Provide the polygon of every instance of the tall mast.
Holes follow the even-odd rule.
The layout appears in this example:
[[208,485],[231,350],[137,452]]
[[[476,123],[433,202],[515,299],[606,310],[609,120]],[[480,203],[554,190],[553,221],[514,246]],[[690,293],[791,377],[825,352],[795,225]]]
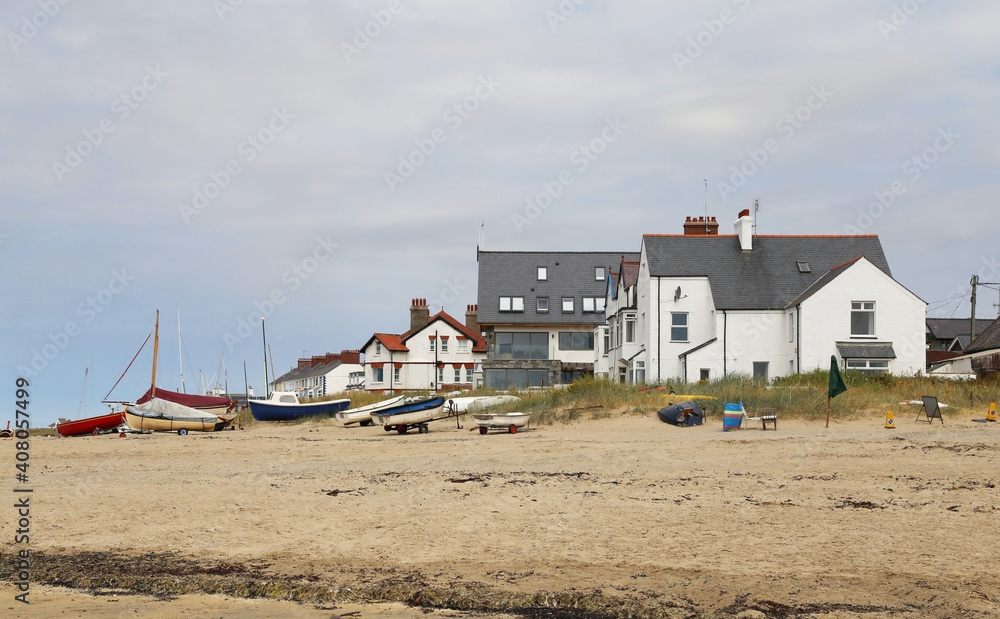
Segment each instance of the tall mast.
[[266,342],[265,319],[266,318],[262,317],[262,335],[264,346],[264,359],[265,399],[267,399],[269,395],[269,388],[267,366],[267,347]]
[[80,403],[78,409],[78,413],[77,418],[80,419],[80,414],[82,410],[82,404],[85,393],[86,387],[87,378],[89,371],[89,366],[91,362],[91,358],[88,358],[88,362],[86,367],[85,372],[84,386],[81,392],[81,396]]
[[156,314],[156,319],[154,331],[154,355],[152,368],[151,389],[150,395],[151,399],[155,397],[156,385],[156,374],[158,350],[158,322],[159,312],[157,309]]
[[177,305],[178,337],[178,347],[179,351],[180,371],[181,392],[186,393],[184,382],[183,371],[182,346],[181,343],[181,328],[179,308],[179,302]]

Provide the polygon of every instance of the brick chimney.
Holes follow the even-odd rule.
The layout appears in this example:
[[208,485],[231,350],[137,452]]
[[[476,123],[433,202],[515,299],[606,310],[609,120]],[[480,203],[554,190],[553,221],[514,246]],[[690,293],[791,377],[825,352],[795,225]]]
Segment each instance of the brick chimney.
[[361,363],[360,360],[360,350],[344,350],[340,353],[341,363],[346,364],[353,364],[357,365]]
[[311,366],[311,358],[299,358],[298,360],[297,369],[302,369]]
[[734,224],[735,231],[740,243],[741,249],[744,253],[752,251],[752,242],[753,224],[749,209],[744,209],[739,214],[738,219]]
[[465,325],[477,335],[481,335],[481,329],[478,323],[478,305],[468,305],[465,315]]
[[715,217],[703,217],[687,217],[684,226],[684,235],[718,235],[718,229],[719,225]]
[[426,299],[420,298],[412,300],[410,311],[410,334],[415,333],[427,325],[429,321],[429,311]]

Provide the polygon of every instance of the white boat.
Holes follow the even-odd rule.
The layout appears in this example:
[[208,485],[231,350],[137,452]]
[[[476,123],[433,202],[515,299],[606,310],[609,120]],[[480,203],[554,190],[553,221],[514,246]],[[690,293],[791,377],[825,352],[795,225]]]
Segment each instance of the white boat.
[[445,403],[444,398],[439,397],[414,400],[408,400],[386,408],[380,412],[371,413],[371,419],[383,427],[386,432],[396,429],[400,434],[405,434],[410,428],[417,427],[420,433],[427,433],[427,423],[439,419]]
[[516,396],[506,395],[494,395],[490,396],[480,396],[453,398],[448,400],[450,408],[449,411],[453,413],[462,412],[471,412],[482,411],[493,407],[512,402],[519,402],[520,398]]
[[400,395],[395,397],[361,407],[349,409],[336,413],[336,419],[345,426],[350,424],[359,423],[363,426],[370,425],[373,423],[371,415],[380,411],[396,405],[402,402],[406,396]]
[[476,413],[472,415],[474,421],[479,427],[480,434],[487,434],[490,428],[499,429],[506,429],[511,433],[516,433],[519,428],[527,428],[530,418],[530,413],[516,412],[508,413]]

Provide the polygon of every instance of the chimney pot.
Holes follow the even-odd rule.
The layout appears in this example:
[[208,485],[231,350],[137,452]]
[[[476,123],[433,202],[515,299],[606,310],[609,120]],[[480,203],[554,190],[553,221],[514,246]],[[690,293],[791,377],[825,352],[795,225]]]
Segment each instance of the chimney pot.
[[718,224],[714,219],[703,216],[688,216],[684,224],[684,235],[697,236],[714,236],[718,235]]
[[410,334],[415,333],[427,325],[429,321],[429,312],[425,303],[422,303],[423,299],[417,297],[410,309]]

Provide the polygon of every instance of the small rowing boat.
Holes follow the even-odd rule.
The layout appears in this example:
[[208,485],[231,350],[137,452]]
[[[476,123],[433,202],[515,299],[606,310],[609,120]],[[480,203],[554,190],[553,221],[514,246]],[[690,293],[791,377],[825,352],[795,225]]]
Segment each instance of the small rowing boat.
[[508,413],[476,413],[472,415],[474,421],[479,427],[480,434],[487,434],[490,428],[497,429],[507,429],[509,433],[516,433],[519,428],[527,428],[530,418],[530,413],[516,412]]
[[345,426],[358,423],[363,426],[370,425],[373,423],[371,415],[380,411],[385,410],[403,402],[405,396],[400,395],[379,402],[356,408],[349,409],[336,413],[337,420]]
[[110,414],[77,420],[60,423],[56,426],[57,431],[60,436],[74,436],[92,434],[96,436],[102,431],[111,430],[125,422],[124,413],[120,411]]
[[417,427],[420,433],[427,433],[427,423],[436,419],[441,412],[445,402],[444,397],[433,397],[417,400],[409,400],[379,412],[370,414],[371,419],[383,427],[386,432],[396,429],[400,434],[405,434],[407,430],[413,427]]

